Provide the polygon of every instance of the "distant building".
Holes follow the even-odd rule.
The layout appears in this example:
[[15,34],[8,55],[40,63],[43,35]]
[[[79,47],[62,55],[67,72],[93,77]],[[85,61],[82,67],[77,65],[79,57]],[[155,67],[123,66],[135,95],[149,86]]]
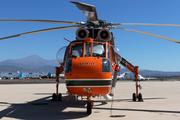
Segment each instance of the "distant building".
[[47,76],[48,74],[48,72],[32,72],[28,73],[24,72],[26,73],[21,73],[18,71],[13,73],[12,71],[11,73],[5,72],[7,73],[3,72],[5,73],[0,73],[0,79],[18,79],[21,78],[19,79],[28,78],[37,78],[43,76]]

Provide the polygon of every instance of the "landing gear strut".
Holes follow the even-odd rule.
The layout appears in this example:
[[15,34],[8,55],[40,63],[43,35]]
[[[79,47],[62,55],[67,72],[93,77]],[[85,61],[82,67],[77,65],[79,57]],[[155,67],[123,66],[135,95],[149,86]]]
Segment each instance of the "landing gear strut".
[[137,97],[138,98],[139,103],[140,102],[143,102],[142,95],[141,93],[137,94],[139,95],[137,96],[136,93],[133,93],[132,97],[133,101],[136,101]]
[[134,72],[135,76],[136,89],[136,93],[133,93],[132,97],[133,101],[137,101],[136,100],[138,97],[138,101],[141,102],[143,101],[142,96],[142,94],[140,93],[138,93],[138,88],[142,88],[140,87],[142,86],[138,85],[138,80],[139,82],[138,77],[138,73],[139,75],[138,70],[138,66],[135,66],[135,74]]
[[58,93],[59,83],[59,74],[63,72],[64,71],[63,66],[59,66],[61,67],[56,67],[56,83],[57,81],[56,86],[56,94],[55,92],[52,96],[52,100],[50,101],[58,101],[56,100],[61,101],[62,101],[62,94],[60,93]]

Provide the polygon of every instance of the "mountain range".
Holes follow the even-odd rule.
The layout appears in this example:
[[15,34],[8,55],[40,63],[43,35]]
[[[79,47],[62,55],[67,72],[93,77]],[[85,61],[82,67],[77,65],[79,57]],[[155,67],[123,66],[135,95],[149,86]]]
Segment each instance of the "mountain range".
[[[3,61],[0,62],[0,73],[7,72],[18,72],[16,71],[25,72],[48,72],[55,73],[55,67],[58,67],[59,65],[56,59],[48,60],[42,58],[36,55],[33,55],[19,59],[10,59]],[[139,70],[139,74],[143,76],[180,76],[180,72],[166,72],[162,71],[144,70]],[[122,68],[120,71],[121,74],[125,72],[129,72],[126,68]],[[133,75],[134,74],[130,73],[126,75],[129,77],[132,77]]]
[[36,55],[32,55],[24,58],[16,59],[10,59],[0,62],[0,73],[5,72],[18,72],[16,71],[25,72],[50,72],[55,73],[55,67],[58,67],[59,65],[57,61],[55,60],[57,59],[47,60],[46,60]]

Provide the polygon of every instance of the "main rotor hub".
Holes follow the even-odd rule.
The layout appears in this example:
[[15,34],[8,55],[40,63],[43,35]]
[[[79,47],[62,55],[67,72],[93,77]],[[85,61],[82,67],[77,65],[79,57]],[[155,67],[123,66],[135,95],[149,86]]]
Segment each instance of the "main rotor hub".
[[104,20],[97,20],[95,21],[88,21],[85,23],[86,27],[90,27],[97,28],[102,27],[103,28],[107,27],[106,21]]

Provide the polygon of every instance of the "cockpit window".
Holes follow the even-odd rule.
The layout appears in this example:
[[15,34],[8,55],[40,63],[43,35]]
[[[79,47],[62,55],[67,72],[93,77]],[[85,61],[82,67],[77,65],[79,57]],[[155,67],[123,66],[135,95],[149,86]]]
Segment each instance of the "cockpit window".
[[110,52],[108,43],[107,45],[107,57],[111,60]]
[[72,44],[71,47],[71,53],[70,55],[71,59],[73,57],[82,57],[83,55],[83,43],[80,43],[76,44]]
[[103,43],[93,43],[93,57],[105,57],[105,44]]

